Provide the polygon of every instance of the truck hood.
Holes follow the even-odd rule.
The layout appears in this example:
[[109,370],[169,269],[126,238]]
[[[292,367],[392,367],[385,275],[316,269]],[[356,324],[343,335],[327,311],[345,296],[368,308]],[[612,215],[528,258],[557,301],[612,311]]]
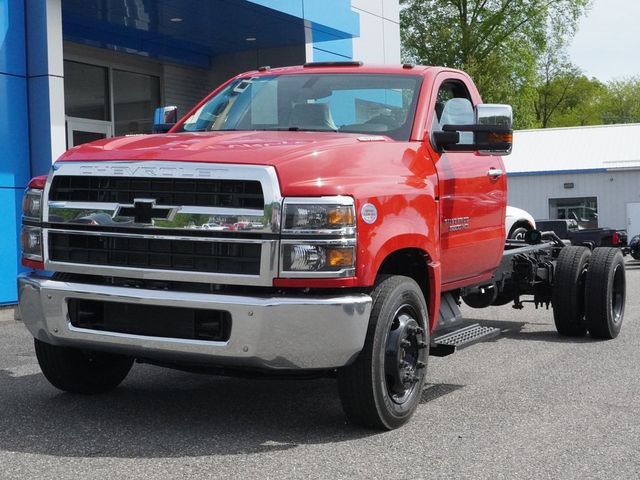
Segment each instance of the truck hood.
[[82,145],[71,149],[61,157],[59,161],[98,161],[121,160],[137,161],[154,160],[271,165],[276,166],[293,158],[310,153],[315,153],[348,145],[376,141],[389,141],[388,137],[378,136],[372,137],[359,134],[320,132],[242,131],[244,132],[208,132],[143,135],[113,138]]
[[210,132],[159,134],[112,138],[78,146],[67,151],[59,160],[63,162],[80,161],[144,161],[151,160],[264,165],[275,166],[280,181],[283,194],[321,194],[342,193],[348,184],[366,181],[366,176],[375,173],[372,169],[374,158],[384,154],[381,150],[402,148],[403,143],[394,141],[385,136],[330,132],[244,131],[240,132]]

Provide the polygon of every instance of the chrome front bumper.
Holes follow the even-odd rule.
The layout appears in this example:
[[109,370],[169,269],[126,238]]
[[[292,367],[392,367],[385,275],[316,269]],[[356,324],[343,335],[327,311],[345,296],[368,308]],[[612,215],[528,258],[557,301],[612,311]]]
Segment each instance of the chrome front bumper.
[[[336,296],[246,296],[177,292],[64,282],[31,273],[19,276],[20,313],[25,324],[34,337],[49,344],[107,351],[160,361],[274,369],[328,369],[343,366],[351,362],[363,347],[371,308],[371,297],[364,294]],[[232,326],[229,341],[221,342],[143,336],[76,328],[69,322],[67,302],[71,298],[163,306],[226,310],[232,315]]]

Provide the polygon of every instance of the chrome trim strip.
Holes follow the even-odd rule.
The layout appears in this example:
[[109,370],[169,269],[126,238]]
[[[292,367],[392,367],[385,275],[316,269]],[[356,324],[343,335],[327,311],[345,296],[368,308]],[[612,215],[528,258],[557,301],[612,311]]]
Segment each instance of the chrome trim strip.
[[[180,213],[209,215],[242,216],[250,216],[259,217],[263,216],[264,212],[258,209],[244,209],[203,207],[193,206],[157,205],[166,208],[177,208]],[[68,209],[81,210],[90,213],[96,211],[114,212],[120,205],[119,203],[87,202],[59,201],[49,201],[49,207],[51,210],[60,209]]]
[[68,234],[73,235],[84,235],[108,237],[119,238],[134,238],[153,239],[168,240],[191,241],[197,241],[221,243],[239,243],[262,244],[267,243],[269,240],[245,238],[232,238],[185,236],[176,235],[156,234],[151,233],[147,234],[143,234],[104,232],[100,232],[85,230],[67,230],[54,228],[46,229],[47,232]]

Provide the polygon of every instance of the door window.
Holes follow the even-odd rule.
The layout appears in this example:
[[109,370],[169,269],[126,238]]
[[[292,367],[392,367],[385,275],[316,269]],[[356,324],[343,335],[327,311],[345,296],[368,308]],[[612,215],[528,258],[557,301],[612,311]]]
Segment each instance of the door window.
[[[475,120],[475,116],[472,102],[468,91],[463,82],[456,80],[447,80],[440,85],[435,103],[431,131],[441,131],[443,125],[449,124],[454,125],[473,124]],[[469,144],[473,143],[473,132],[460,132],[460,139],[459,144]]]

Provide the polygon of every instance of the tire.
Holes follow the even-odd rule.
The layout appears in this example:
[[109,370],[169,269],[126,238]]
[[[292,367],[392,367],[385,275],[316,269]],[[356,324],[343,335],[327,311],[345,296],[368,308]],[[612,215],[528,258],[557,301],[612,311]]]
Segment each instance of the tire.
[[513,227],[509,233],[508,237],[509,239],[520,240],[524,240],[526,232],[530,230],[530,228],[527,228],[523,226],[517,226]]
[[349,421],[358,425],[384,430],[390,430],[400,427],[408,421],[419,404],[425,379],[429,345],[426,303],[422,292],[414,280],[404,276],[385,276],[380,278],[372,294],[373,305],[363,350],[352,364],[338,370],[338,384],[342,405]]
[[559,335],[573,337],[583,337],[587,332],[585,317],[585,284],[591,255],[591,251],[587,247],[573,246],[562,248],[557,260],[552,296],[554,322]]
[[636,260],[640,260],[640,249],[637,250],[631,253],[631,256]]
[[113,354],[98,352],[91,352],[73,348],[56,346],[34,339],[36,355],[42,372],[50,383],[57,388],[64,391],[81,394],[97,394],[113,390],[125,379],[133,364],[133,358]]
[[593,252],[586,280],[586,325],[591,337],[599,339],[612,339],[618,336],[622,325],[625,307],[626,285],[624,260],[619,248],[596,248]]

